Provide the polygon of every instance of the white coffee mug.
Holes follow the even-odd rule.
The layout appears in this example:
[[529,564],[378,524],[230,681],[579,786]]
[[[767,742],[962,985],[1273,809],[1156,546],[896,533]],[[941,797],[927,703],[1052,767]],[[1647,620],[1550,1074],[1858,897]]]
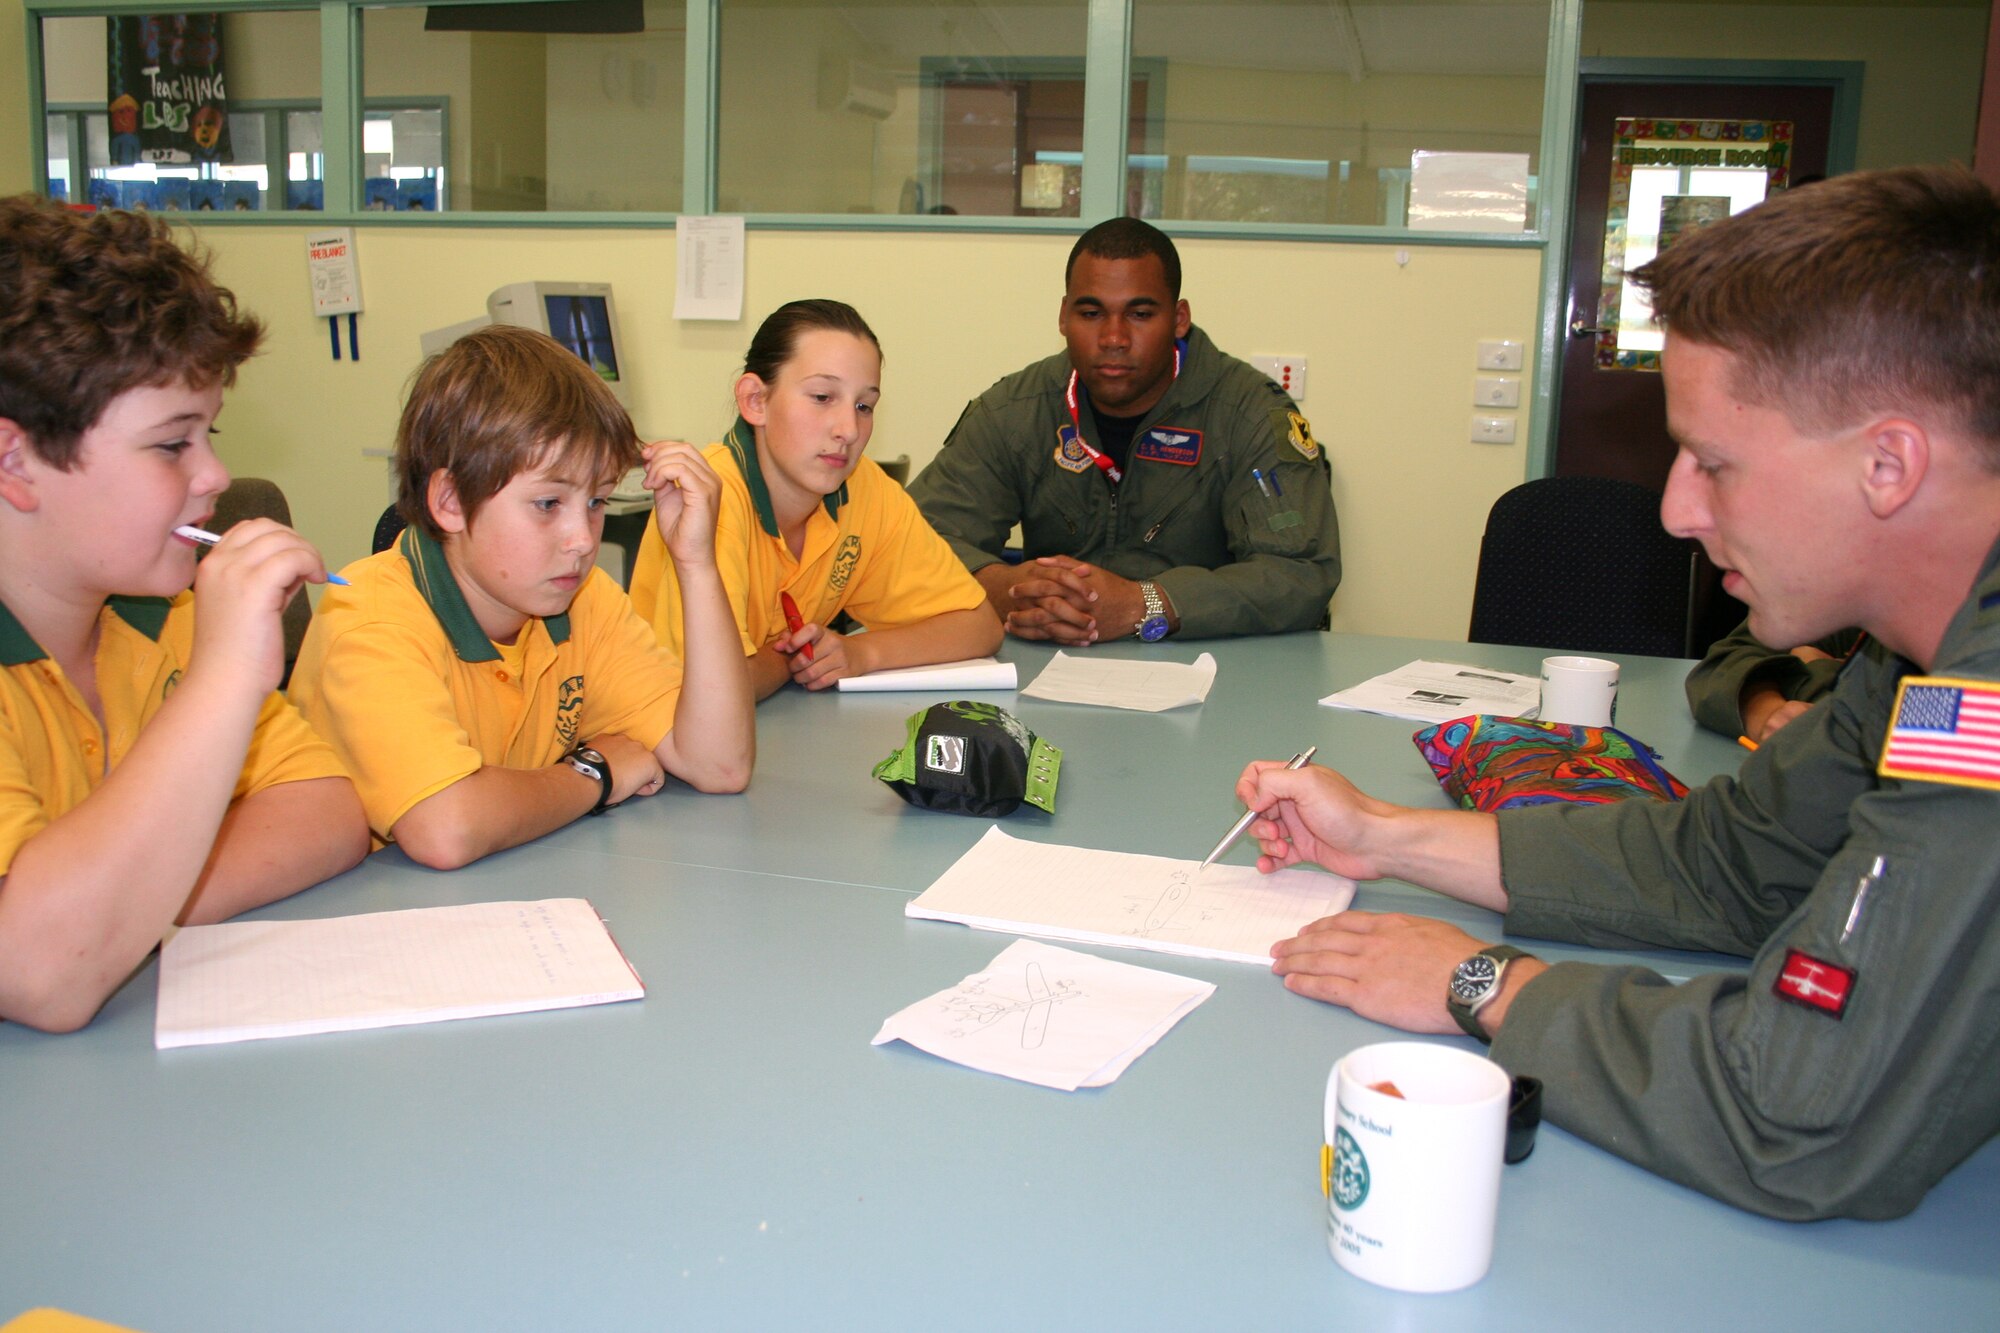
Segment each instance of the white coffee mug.
[[1354,1275],[1389,1288],[1413,1292],[1450,1292],[1478,1282],[1491,1263],[1512,1082],[1490,1059],[1450,1046],[1421,1042],[1391,1042],[1358,1048],[1336,1063],[1329,1077],[1325,1102],[1329,1247],[1335,1261]]
[[1540,704],[1537,717],[1540,721],[1599,727],[1610,726],[1615,722],[1617,693],[1620,675],[1619,663],[1605,659],[1580,656],[1552,656],[1543,659],[1540,680]]

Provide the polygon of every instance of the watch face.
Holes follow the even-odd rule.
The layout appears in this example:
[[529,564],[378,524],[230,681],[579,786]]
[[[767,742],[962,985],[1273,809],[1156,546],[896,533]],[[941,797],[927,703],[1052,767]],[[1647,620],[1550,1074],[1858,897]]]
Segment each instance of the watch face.
[[1169,623],[1164,615],[1148,616],[1139,626],[1137,637],[1146,642],[1156,642],[1167,636],[1169,629]]
[[1478,1000],[1494,985],[1498,972],[1498,966],[1494,960],[1484,954],[1478,954],[1464,961],[1457,967],[1450,984],[1451,993],[1458,1000],[1468,1003]]

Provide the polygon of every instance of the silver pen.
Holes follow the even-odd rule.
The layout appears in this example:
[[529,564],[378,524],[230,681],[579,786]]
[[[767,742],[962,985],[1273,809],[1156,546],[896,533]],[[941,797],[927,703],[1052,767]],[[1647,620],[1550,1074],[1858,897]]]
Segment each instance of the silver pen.
[[[1257,811],[1246,809],[1244,813],[1230,828],[1201,863],[1199,869],[1204,870],[1212,863],[1226,853],[1242,836],[1258,816]],[[1294,756],[1286,765],[1287,770],[1298,770],[1307,765],[1316,754],[1317,746],[1313,745]]]

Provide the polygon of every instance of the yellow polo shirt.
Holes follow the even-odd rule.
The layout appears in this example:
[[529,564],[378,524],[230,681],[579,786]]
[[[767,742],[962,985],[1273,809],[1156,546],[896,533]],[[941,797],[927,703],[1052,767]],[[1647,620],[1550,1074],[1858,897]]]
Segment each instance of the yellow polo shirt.
[[[194,598],[190,591],[173,599],[113,597],[101,611],[94,669],[105,720],[103,727],[70,680],[5,607],[0,604],[0,876],[5,874],[19,848],[46,826],[84,801],[123,758],[180,678],[193,652]],[[234,800],[282,783],[346,775],[333,751],[283,698],[273,691],[262,705],[233,795]]]
[[288,692],[306,718],[327,737],[353,776],[378,847],[413,805],[488,765],[533,769],[556,763],[579,739],[620,732],[654,749],[672,728],[682,684],[681,664],[662,649],[612,579],[593,569],[564,615],[529,620],[513,645],[496,646],[478,625],[436,541],[412,525],[392,548],[343,569],[350,587],[328,586],[301,649]]
[[[909,625],[949,611],[976,609],[986,603],[986,593],[897,483],[865,456],[846,484],[811,515],[800,555],[795,560],[781,536],[759,463],[753,429],[740,418],[725,440],[703,451],[723,482],[716,541],[719,570],[749,656],[787,631],[779,593],[792,593],[804,621],[824,626],[843,610],[869,629]],[[655,517],[649,519],[630,582],[634,607],[677,658],[683,654],[683,620],[679,585]]]

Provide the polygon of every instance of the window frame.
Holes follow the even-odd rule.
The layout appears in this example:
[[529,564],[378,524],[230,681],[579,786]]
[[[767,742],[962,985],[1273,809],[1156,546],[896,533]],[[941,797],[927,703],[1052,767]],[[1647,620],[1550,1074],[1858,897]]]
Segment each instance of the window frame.
[[[361,184],[360,111],[378,109],[377,101],[361,98],[361,14],[364,9],[427,7],[426,0],[209,0],[207,8],[221,12],[318,9],[321,23],[321,101],[327,221],[407,226],[570,227],[658,228],[682,213],[700,216],[714,213],[721,0],[687,0],[683,207],[677,212],[507,212],[369,213]],[[745,213],[747,227],[778,230],[1067,232],[1123,211],[1127,170],[1125,154],[1133,19],[1130,0],[1088,0],[1081,218],[864,214]],[[1528,228],[1515,235],[1469,234],[1346,224],[1211,222],[1159,219],[1176,236],[1542,249],[1550,244],[1566,212],[1582,0],[1550,0],[1550,28],[1536,202]],[[31,145],[39,187],[47,189],[45,109],[40,36],[40,20],[157,11],[157,0],[24,0]],[[220,225],[272,225],[284,217],[285,209],[212,219]]]
[[[1187,238],[1404,246],[1415,245],[1540,252],[1543,257],[1529,401],[1532,425],[1526,451],[1527,477],[1547,475],[1552,465],[1556,411],[1554,402],[1564,306],[1563,265],[1550,259],[1567,254],[1578,112],[1583,0],[1550,0],[1537,190],[1527,229],[1517,234],[1458,233],[1344,224],[1296,224],[1161,220],[1170,235]],[[751,229],[794,231],[1075,234],[1076,229],[1120,214],[1125,197],[1128,93],[1131,70],[1132,0],[1087,0],[1084,153],[1079,219],[906,215],[745,214]],[[362,83],[360,25],[363,8],[416,7],[432,0],[206,0],[213,11],[319,9],[323,146],[328,169],[321,220],[336,225],[430,227],[659,229],[672,226],[677,213],[481,212],[371,213],[362,208],[360,117]],[[721,0],[686,0],[683,213],[697,217],[715,213]],[[30,148],[39,184],[47,190],[41,22],[44,17],[79,17],[157,11],[157,0],[23,0]],[[204,217],[203,226],[298,226],[299,213],[272,211]]]

